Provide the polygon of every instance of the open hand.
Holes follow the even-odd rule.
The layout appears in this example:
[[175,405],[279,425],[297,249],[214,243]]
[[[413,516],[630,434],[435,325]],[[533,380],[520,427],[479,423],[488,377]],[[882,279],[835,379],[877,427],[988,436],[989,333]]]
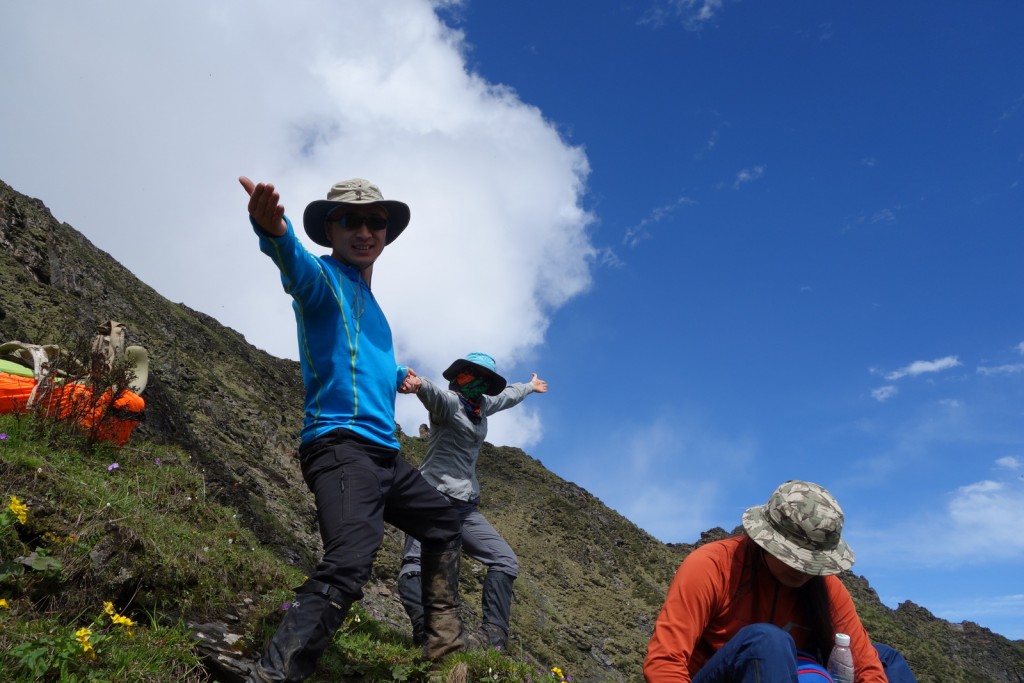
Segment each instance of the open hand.
[[261,229],[269,235],[277,237],[283,236],[287,230],[287,226],[284,220],[284,206],[280,204],[280,196],[275,190],[273,184],[254,183],[248,177],[242,176],[238,180],[249,195],[248,211],[251,217]]

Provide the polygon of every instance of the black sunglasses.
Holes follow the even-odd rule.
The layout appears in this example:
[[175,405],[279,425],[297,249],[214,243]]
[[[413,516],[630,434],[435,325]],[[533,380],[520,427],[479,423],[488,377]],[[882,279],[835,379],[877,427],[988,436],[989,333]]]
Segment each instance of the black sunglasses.
[[388,226],[389,222],[387,218],[377,215],[368,215],[352,213],[346,213],[333,219],[333,221],[339,223],[344,229],[355,229],[365,224],[372,231],[385,230]]

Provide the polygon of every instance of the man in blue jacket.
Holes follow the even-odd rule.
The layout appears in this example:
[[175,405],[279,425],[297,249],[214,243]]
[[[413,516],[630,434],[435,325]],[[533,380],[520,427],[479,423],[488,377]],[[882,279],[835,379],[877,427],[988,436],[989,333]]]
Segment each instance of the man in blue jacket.
[[298,240],[273,185],[238,179],[249,195],[248,212],[261,249],[277,265],[285,291],[292,296],[297,325],[299,355],[305,389],[304,419],[299,453],[302,476],[314,495],[324,550],[323,558],[297,594],[250,679],[254,681],[300,681],[309,676],[368,579],[388,521],[423,544],[423,585],[426,626],[425,655],[433,660],[468,646],[459,612],[458,571],[461,526],[459,516],[446,499],[400,456],[395,430],[395,393],[415,375],[395,361],[390,327],[370,289],[373,266],[385,247],[398,237],[409,223],[410,209],[404,202],[384,200],[378,187],[361,178],[339,182],[330,189],[326,200],[312,201],[303,213],[303,227],[312,241],[332,250],[330,256],[312,256]]

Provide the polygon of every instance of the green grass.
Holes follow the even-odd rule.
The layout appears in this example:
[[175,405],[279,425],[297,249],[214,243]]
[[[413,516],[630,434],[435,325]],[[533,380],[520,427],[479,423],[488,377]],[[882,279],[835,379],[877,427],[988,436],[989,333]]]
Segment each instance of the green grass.
[[[97,681],[197,682],[210,680],[185,621],[219,620],[235,614],[247,639],[239,645],[254,657],[277,625],[281,606],[304,577],[259,543],[233,511],[208,497],[201,468],[181,449],[142,442],[121,449],[88,442],[27,416],[0,415],[0,644],[0,669],[13,681]],[[423,661],[407,636],[378,622],[356,604],[311,681],[558,681],[550,668],[492,650],[457,654],[436,665]],[[132,620],[131,629],[115,623],[103,607],[109,601],[112,613]],[[86,647],[81,632],[90,628]]]

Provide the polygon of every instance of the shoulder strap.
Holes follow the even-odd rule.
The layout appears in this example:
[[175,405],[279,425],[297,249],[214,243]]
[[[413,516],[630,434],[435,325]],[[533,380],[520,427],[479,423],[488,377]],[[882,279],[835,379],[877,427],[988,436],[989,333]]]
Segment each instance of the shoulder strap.
[[0,344],[0,359],[16,363],[32,370],[34,378],[38,380],[45,378],[49,374],[51,358],[56,358],[59,354],[59,347],[52,345],[39,345],[16,341]]
[[36,382],[26,402],[26,407],[32,407],[36,401],[41,387],[43,387],[49,377],[51,369],[50,360],[59,356],[59,347],[52,345],[43,345],[31,344],[18,341],[11,341],[0,345],[0,359],[11,361],[32,370],[32,374]]
[[116,321],[104,321],[97,326],[92,346],[92,352],[94,360],[94,372],[101,373],[111,369],[116,358],[123,355],[125,347],[125,335],[126,329],[124,325]]

